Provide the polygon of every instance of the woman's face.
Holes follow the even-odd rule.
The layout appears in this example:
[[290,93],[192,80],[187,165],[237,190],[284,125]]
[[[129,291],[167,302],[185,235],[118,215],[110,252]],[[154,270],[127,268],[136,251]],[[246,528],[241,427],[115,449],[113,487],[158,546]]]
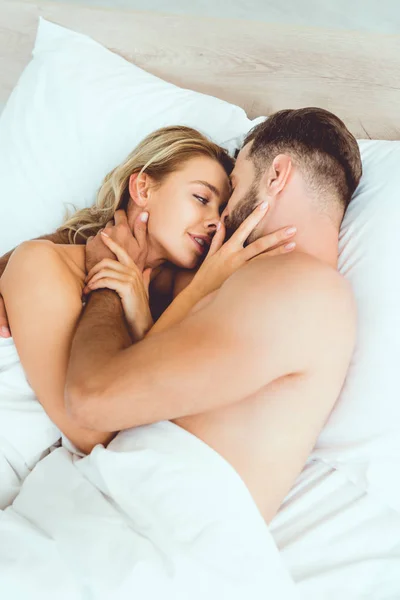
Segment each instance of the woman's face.
[[166,177],[161,185],[149,188],[146,210],[149,212],[148,230],[149,242],[149,262],[162,258],[182,268],[191,269],[196,267],[207,252],[221,214],[229,198],[230,190],[229,179],[224,169],[216,160],[206,156],[197,156],[185,162],[181,169],[172,173]]

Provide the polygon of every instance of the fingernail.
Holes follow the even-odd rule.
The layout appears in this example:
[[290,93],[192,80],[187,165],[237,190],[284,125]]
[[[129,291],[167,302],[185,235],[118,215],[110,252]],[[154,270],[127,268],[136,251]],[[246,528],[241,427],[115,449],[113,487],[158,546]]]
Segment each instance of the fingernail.
[[9,328],[2,326],[0,329],[1,338],[2,337],[10,337],[11,334]]
[[290,227],[285,230],[285,235],[288,236],[292,235],[292,234],[296,233],[297,229],[296,227]]
[[105,237],[109,238],[110,236],[106,233],[104,232],[106,231],[104,231],[99,232]]
[[267,209],[269,205],[267,201],[263,202],[259,205],[259,208],[261,211]]
[[217,222],[216,231],[219,231],[221,228],[222,224],[219,220],[218,224]]
[[292,242],[288,244],[287,244],[284,246],[285,250],[289,251],[293,249],[296,245],[296,243]]
[[142,213],[140,216],[140,218],[141,222],[146,223],[148,220],[148,215],[149,217],[148,213]]

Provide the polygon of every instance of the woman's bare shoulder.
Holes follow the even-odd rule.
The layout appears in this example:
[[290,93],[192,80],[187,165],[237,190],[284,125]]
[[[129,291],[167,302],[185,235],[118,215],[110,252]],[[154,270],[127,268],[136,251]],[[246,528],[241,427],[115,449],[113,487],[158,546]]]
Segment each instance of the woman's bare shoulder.
[[85,264],[85,245],[59,244],[54,245],[56,250],[78,277],[83,281],[86,275]]
[[[23,262],[26,266],[30,263],[34,268],[42,266],[45,269],[49,269],[53,264],[57,269],[57,264],[72,276],[82,288],[85,277],[85,247],[72,245],[60,245],[48,240],[32,240],[23,243],[14,251],[15,259],[19,258],[19,263]],[[9,262],[14,262],[12,256]]]

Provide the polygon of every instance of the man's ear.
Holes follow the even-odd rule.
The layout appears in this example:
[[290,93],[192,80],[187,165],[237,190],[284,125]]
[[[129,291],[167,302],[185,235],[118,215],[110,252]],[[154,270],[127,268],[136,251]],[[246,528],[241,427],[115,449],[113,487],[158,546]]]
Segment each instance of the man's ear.
[[129,192],[131,200],[140,208],[143,209],[147,207],[149,196],[149,183],[150,183],[148,175],[145,173],[141,173],[139,178],[139,173],[135,173],[130,176],[129,181]]
[[285,154],[279,154],[274,159],[271,165],[264,175],[263,178],[262,185],[268,196],[274,198],[285,189],[284,188],[287,183],[293,167],[291,157]]

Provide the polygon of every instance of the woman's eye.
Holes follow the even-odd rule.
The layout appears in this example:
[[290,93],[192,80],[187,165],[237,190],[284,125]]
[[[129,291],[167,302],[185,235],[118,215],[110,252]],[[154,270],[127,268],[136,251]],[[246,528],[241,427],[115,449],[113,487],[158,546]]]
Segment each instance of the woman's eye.
[[205,205],[209,203],[208,199],[195,194],[194,193],[194,197],[200,202]]

